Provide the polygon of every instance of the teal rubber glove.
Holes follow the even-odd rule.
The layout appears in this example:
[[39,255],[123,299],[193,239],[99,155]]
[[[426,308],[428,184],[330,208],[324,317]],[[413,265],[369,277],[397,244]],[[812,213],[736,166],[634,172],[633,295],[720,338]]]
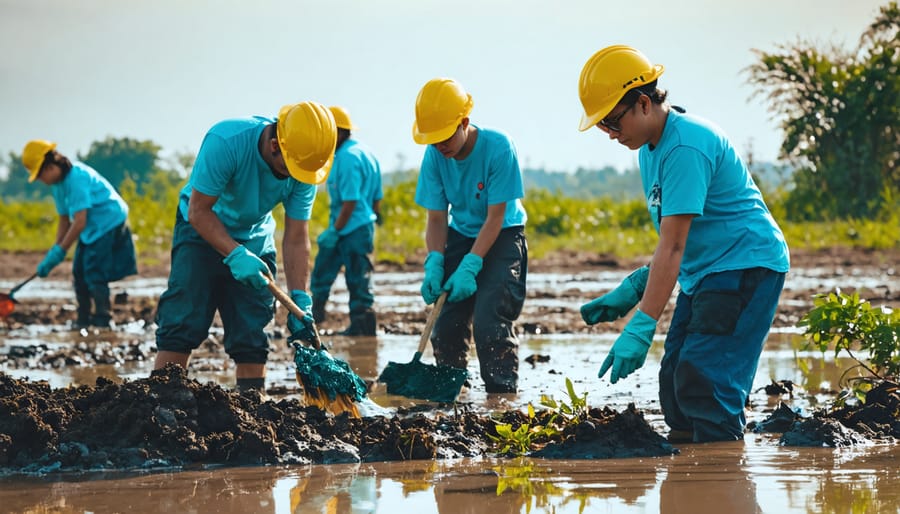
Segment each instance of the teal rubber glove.
[[423,299],[427,305],[433,304],[441,294],[444,271],[444,255],[436,251],[431,251],[425,259],[424,268],[424,277],[421,289],[421,294]]
[[234,278],[246,286],[256,289],[263,289],[267,287],[268,281],[266,277],[269,273],[269,269],[265,262],[251,252],[244,245],[239,245],[224,259],[224,263],[228,265]]
[[649,266],[644,266],[634,271],[624,279],[620,285],[610,292],[583,305],[580,310],[583,320],[589,325],[593,325],[599,322],[606,322],[613,321],[625,315],[638,304],[644,292],[649,274]]
[[37,268],[37,275],[42,278],[47,277],[51,271],[65,259],[66,252],[61,246],[54,244],[46,255]]
[[610,378],[611,383],[615,384],[619,379],[626,377],[634,371],[643,366],[658,322],[638,309],[625,327],[622,333],[614,344],[610,352],[604,361],[598,373],[598,378],[602,378],[607,371],[612,367],[612,372]]
[[447,300],[451,302],[458,302],[467,299],[475,293],[477,289],[476,275],[482,270],[483,260],[480,256],[472,253],[467,253],[463,258],[458,267],[450,277],[444,287],[444,290],[448,292]]
[[289,343],[299,339],[311,343],[315,342],[317,338],[317,333],[312,314],[312,299],[304,290],[292,290],[290,294],[291,298],[294,302],[306,314],[302,319],[298,319],[293,313],[289,313],[287,320],[287,325],[291,335],[288,339]]
[[329,226],[326,230],[321,233],[317,239],[317,242],[320,247],[330,249],[335,247],[338,243],[339,239],[339,235],[337,231],[332,227],[334,226]]

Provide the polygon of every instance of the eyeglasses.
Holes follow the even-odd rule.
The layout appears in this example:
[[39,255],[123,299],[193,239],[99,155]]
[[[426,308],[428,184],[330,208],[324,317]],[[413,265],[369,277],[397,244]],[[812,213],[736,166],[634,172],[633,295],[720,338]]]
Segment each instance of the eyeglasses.
[[609,131],[616,132],[621,132],[621,127],[620,122],[625,115],[632,109],[634,108],[637,103],[636,101],[629,106],[624,110],[613,118],[604,118],[597,123]]

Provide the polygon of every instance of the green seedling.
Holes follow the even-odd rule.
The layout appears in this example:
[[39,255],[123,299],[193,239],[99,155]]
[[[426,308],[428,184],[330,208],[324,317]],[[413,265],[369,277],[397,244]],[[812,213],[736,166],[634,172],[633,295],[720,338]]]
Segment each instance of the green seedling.
[[[886,307],[873,307],[868,301],[861,299],[858,293],[846,294],[837,289],[834,293],[814,295],[814,307],[796,325],[804,328],[805,348],[814,347],[823,352],[833,347],[836,356],[843,352],[858,363],[854,368],[860,367],[869,373],[872,377],[860,379],[861,383],[853,385],[854,395],[863,402],[865,393],[871,386],[871,379],[883,380],[897,377],[900,372],[900,312]],[[857,356],[859,351],[867,352],[869,357],[867,361]]]

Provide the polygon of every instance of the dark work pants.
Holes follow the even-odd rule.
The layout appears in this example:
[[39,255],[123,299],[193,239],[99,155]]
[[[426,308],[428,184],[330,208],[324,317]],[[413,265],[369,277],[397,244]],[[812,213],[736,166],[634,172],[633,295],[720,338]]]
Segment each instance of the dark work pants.
[[[76,296],[78,317],[77,324],[82,325],[108,326],[111,319],[109,282],[116,281],[137,273],[135,251],[131,231],[125,222],[107,232],[90,244],[78,243],[73,260],[73,284]],[[92,313],[92,301],[95,306]]]
[[742,438],[745,422],[744,407],[755,376],[760,356],[772,323],[786,274],[762,268],[751,268],[710,274],[703,279],[691,297],[680,292],[665,343],[665,352],[659,373],[661,406],[667,423],[673,430],[692,431],[694,442],[738,440]]
[[[159,299],[156,318],[157,325],[156,338],[158,350],[189,354],[206,339],[217,310],[222,321],[224,330],[223,346],[228,355],[237,363],[263,364],[268,360],[268,338],[264,330],[274,315],[274,298],[267,288],[256,290],[237,281],[219,254],[178,212],[175,222],[168,287]],[[269,252],[259,256],[268,267],[273,277],[276,273],[276,253]]]
[[[521,313],[526,293],[527,245],[523,227],[510,227],[502,230],[492,247],[483,260],[483,267],[476,279],[478,289],[474,295],[460,302],[447,302],[438,318],[431,338],[437,364],[466,369],[467,355],[470,340],[473,336],[481,373],[488,393],[516,392],[518,377],[518,339],[513,325]],[[465,255],[469,253],[475,240],[450,229],[445,250],[445,282],[456,269]]]
[[325,248],[319,247],[310,281],[310,290],[316,301],[326,301],[330,294],[331,289],[341,269],[344,268],[345,280],[349,295],[349,309],[351,314],[360,313],[371,309],[374,302],[372,283],[373,264],[370,256],[374,250],[374,222],[360,227],[347,234],[340,237],[337,245],[333,248]]

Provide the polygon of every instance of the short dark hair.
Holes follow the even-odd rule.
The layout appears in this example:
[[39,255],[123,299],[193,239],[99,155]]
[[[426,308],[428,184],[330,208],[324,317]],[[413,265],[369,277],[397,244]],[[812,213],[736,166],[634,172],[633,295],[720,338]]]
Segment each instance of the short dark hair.
[[54,149],[47,152],[39,170],[39,173],[46,166],[50,164],[54,164],[61,168],[63,178],[71,171],[72,165],[71,161],[65,156]]
[[664,103],[666,101],[668,92],[665,90],[657,87],[657,81],[656,80],[644,85],[636,87],[626,92],[621,102],[627,105],[630,105],[636,102],[641,95],[645,95],[649,97],[653,103],[660,104]]

